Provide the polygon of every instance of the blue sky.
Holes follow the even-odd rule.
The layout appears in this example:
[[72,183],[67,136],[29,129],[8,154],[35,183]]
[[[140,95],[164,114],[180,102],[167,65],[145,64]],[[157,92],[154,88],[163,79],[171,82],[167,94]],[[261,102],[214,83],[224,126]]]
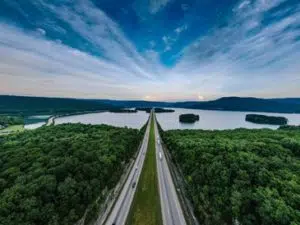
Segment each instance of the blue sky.
[[300,96],[300,0],[294,0],[175,0],[21,0],[2,0],[0,4],[0,94],[93,98],[164,100],[194,100],[213,99],[224,96],[285,97]]

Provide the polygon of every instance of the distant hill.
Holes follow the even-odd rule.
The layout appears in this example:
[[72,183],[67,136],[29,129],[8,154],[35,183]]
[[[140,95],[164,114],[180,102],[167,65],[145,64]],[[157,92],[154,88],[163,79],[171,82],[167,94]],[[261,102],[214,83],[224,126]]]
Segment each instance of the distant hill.
[[0,114],[21,114],[25,115],[40,114],[60,114],[80,112],[87,111],[92,111],[105,110],[115,108],[114,106],[105,103],[94,101],[90,101],[78,99],[60,98],[33,97],[16,96],[0,95]]
[[166,102],[152,101],[134,100],[89,100],[91,101],[95,101],[111,105],[118,107],[131,108],[144,108],[161,107],[174,107],[174,103]]
[[161,102],[139,101],[103,100],[97,100],[99,101],[111,104],[112,105],[120,107],[128,107],[132,108],[137,107],[161,107],[184,108],[196,109],[211,110],[238,111],[263,112],[291,113],[300,113],[300,98],[269,99],[265,99],[248,97],[224,97],[219,99],[211,101],[195,101],[177,102],[173,103],[169,102]]
[[134,108],[138,107],[143,108],[155,107],[184,108],[210,110],[238,111],[259,112],[295,113],[300,113],[300,98],[264,99],[248,97],[225,97],[211,101],[204,101],[170,102],[163,102],[155,101],[157,102],[139,100],[133,101],[128,100],[90,99],[89,100],[83,99],[57,98],[30,97],[0,95],[0,114],[16,113],[31,114],[44,114],[67,113],[89,111],[106,110],[118,108]]
[[281,99],[269,99],[269,100],[278,102],[283,103],[299,104],[300,104],[300,98],[283,98]]
[[179,103],[175,103],[174,106],[177,107],[197,109],[215,110],[236,111],[244,111],[263,112],[267,112],[290,113],[300,113],[300,99],[296,98],[292,99],[293,98],[287,99],[269,99],[251,98],[229,97],[225,97],[212,101],[201,102],[197,102],[189,103],[191,102]]

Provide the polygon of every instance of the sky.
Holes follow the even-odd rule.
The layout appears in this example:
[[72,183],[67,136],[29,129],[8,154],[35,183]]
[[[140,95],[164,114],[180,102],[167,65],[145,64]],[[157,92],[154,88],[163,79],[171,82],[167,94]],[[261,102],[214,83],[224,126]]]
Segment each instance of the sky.
[[300,0],[294,0],[121,0],[1,0],[0,5],[0,94],[36,96],[112,99],[134,99],[175,101],[198,100],[210,100],[225,96],[248,96],[268,98],[277,97],[300,97]]

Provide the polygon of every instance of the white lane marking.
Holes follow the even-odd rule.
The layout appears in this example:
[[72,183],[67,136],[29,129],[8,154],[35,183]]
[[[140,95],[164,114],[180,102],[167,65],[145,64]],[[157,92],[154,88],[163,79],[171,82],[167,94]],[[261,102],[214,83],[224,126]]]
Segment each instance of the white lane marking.
[[[176,204],[170,204],[169,206],[173,212],[177,212],[174,214],[179,217],[178,218],[180,223],[180,225],[185,225],[186,223],[183,214],[183,212],[179,203],[179,200],[177,194],[175,190],[175,186],[173,181],[171,175],[168,165],[162,146],[157,146],[160,148],[165,160],[161,163],[163,164],[164,162],[164,171],[166,171],[166,177],[168,181],[172,197],[171,200]],[[160,137],[157,126],[157,124],[155,124],[155,129],[157,133],[156,137]],[[174,208],[175,206],[175,210]],[[176,221],[177,223],[177,220]]]
[[[148,124],[142,144],[136,160],[128,176],[120,195],[106,223],[107,225],[111,225],[112,223],[117,222],[118,225],[122,225],[125,224],[129,211],[131,203],[133,199],[133,198],[136,188],[130,193],[129,192],[131,189],[131,184],[133,177],[135,174],[135,169],[138,164],[139,163],[143,165],[145,157],[143,157],[143,160],[141,161],[142,156],[144,156],[145,150],[148,144],[150,126],[150,122]],[[142,166],[140,166],[139,173],[137,177],[137,181],[139,179],[140,173],[141,175]],[[123,204],[127,198],[129,198],[128,202],[130,203],[128,204]],[[151,121],[151,117],[150,120],[148,121]],[[120,222],[118,221],[121,220]]]
[[170,221],[172,217],[171,216],[170,208],[169,207],[167,193],[166,186],[163,175],[163,170],[162,165],[158,159],[157,155],[156,157],[157,163],[159,166],[159,171],[160,189],[160,194],[162,197],[161,201],[161,205],[164,209],[163,208],[163,213],[167,213],[165,215],[165,224],[169,224],[168,221]]

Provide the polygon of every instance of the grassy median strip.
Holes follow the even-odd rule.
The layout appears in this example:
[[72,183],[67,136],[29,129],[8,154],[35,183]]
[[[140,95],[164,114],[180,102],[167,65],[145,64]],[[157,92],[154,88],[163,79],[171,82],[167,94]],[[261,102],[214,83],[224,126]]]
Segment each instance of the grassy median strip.
[[138,183],[137,188],[127,220],[127,225],[162,225],[162,219],[160,201],[158,186],[157,170],[156,163],[155,139],[154,128],[154,120],[152,115],[151,124],[150,135],[148,145],[148,149],[145,160],[142,172]]

